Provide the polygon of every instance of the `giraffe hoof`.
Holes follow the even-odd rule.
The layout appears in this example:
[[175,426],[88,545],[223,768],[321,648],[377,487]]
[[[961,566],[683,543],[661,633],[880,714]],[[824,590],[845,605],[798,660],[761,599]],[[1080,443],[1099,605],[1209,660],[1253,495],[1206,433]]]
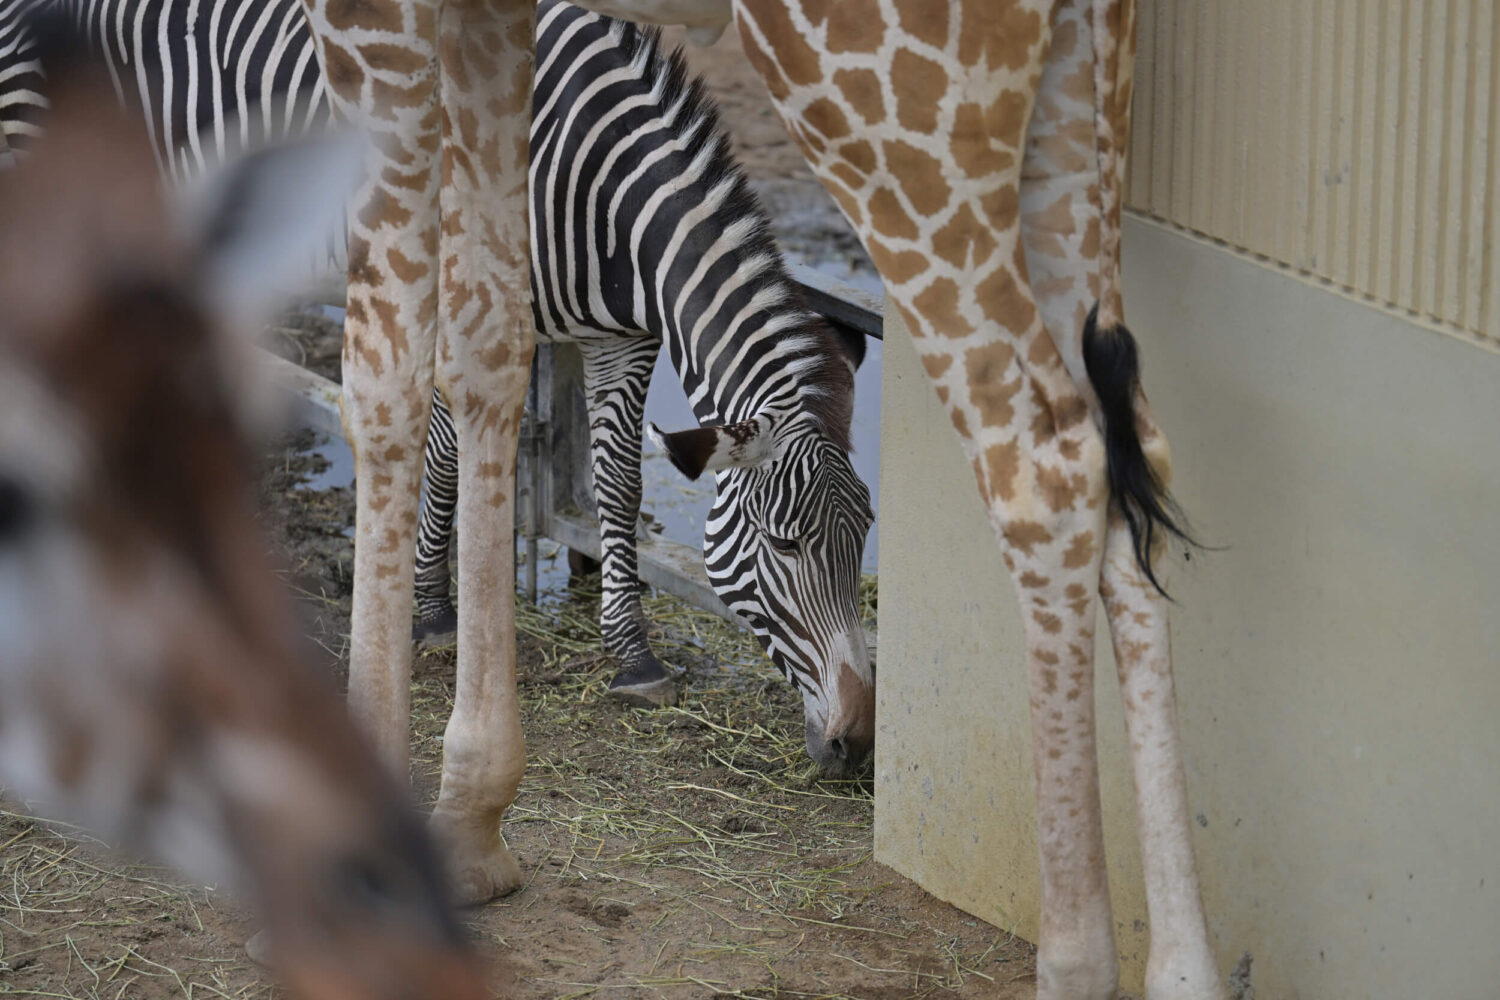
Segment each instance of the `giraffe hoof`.
[[460,832],[471,825],[452,823],[440,813],[435,812],[431,824],[435,834],[447,850],[447,868],[450,873],[453,902],[460,906],[478,906],[515,891],[524,881],[520,868],[496,829],[480,837]]
[[413,626],[412,638],[420,650],[452,643],[456,639],[457,619],[456,610],[451,604],[439,611],[421,615]]
[[262,928],[254,934],[246,943],[245,948],[246,952],[252,961],[262,968],[273,969],[273,952],[268,931]]

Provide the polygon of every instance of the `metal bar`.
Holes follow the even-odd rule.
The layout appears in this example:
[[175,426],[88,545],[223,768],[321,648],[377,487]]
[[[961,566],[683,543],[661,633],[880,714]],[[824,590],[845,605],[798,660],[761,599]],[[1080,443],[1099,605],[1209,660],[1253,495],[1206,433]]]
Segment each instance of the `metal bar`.
[[[717,596],[707,578],[702,563],[701,549],[657,537],[638,541],[638,570],[641,579],[652,586],[705,610],[730,620],[735,620]],[[598,560],[601,555],[599,524],[592,517],[571,513],[553,513],[549,538]]]

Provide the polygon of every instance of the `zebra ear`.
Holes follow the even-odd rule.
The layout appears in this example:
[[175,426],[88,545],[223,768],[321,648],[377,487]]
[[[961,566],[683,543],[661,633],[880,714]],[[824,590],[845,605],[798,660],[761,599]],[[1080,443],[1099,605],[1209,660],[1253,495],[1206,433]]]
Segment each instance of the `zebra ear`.
[[198,251],[206,295],[235,328],[255,328],[293,293],[312,288],[332,247],[342,244],[346,205],[363,175],[367,146],[361,135],[347,130],[274,144],[254,151],[212,171],[181,193],[178,217],[191,245]]
[[691,480],[696,480],[705,471],[714,471],[727,468],[748,468],[762,465],[774,456],[773,422],[769,416],[760,416],[738,423],[699,428],[665,434],[654,423],[648,424],[648,433],[652,441],[663,449],[676,468]]

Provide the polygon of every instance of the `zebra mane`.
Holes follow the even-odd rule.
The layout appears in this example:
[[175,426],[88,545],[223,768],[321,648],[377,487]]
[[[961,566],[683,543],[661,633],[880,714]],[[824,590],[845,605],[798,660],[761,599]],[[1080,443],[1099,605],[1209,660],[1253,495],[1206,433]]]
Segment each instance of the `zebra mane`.
[[799,402],[833,443],[847,451],[852,447],[850,432],[853,412],[855,353],[823,317],[807,308],[801,292],[786,270],[780,247],[772,234],[769,217],[733,152],[719,109],[701,78],[690,70],[680,46],[665,46],[660,28],[617,21],[618,47],[626,61],[641,67],[642,81],[661,97],[658,106],[669,110],[662,116],[690,158],[708,157],[704,178],[708,189],[726,181],[732,186],[714,215],[732,224],[750,222],[741,244],[744,260],[763,255],[767,260],[766,277],[787,291],[774,313],[795,315],[796,321],[786,324],[780,335],[796,348],[787,354],[787,364],[798,369]]

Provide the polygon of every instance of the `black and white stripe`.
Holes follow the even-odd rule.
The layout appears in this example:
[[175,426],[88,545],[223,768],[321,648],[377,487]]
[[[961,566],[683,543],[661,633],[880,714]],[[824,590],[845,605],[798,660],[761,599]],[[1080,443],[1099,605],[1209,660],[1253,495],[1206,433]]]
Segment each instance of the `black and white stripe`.
[[[705,554],[711,579],[726,603],[752,626],[779,667],[808,694],[809,721],[830,719],[841,664],[870,680],[854,602],[862,547],[871,519],[868,490],[853,472],[847,457],[854,368],[863,352],[803,307],[757,204],[732,157],[712,104],[676,54],[662,51],[656,33],[598,16],[558,0],[542,0],[538,14],[531,164],[534,316],[541,339],[578,342],[584,357],[594,476],[604,551],[603,625],[606,644],[622,659],[622,675],[649,676],[662,671],[647,645],[636,574],[635,534],[641,495],[640,457],[644,402],[655,356],[663,343],[700,422],[707,427],[757,421],[772,437],[763,461],[717,469],[718,496],[706,531]],[[299,0],[52,0],[72,10],[106,51],[117,80],[141,91],[167,174],[189,176],[232,141],[253,141],[314,126],[326,117],[326,100]],[[453,428],[439,400],[428,444],[427,497],[419,535],[419,609],[427,617],[450,611],[447,554],[457,485]],[[22,146],[35,127],[29,112],[4,125]]]

